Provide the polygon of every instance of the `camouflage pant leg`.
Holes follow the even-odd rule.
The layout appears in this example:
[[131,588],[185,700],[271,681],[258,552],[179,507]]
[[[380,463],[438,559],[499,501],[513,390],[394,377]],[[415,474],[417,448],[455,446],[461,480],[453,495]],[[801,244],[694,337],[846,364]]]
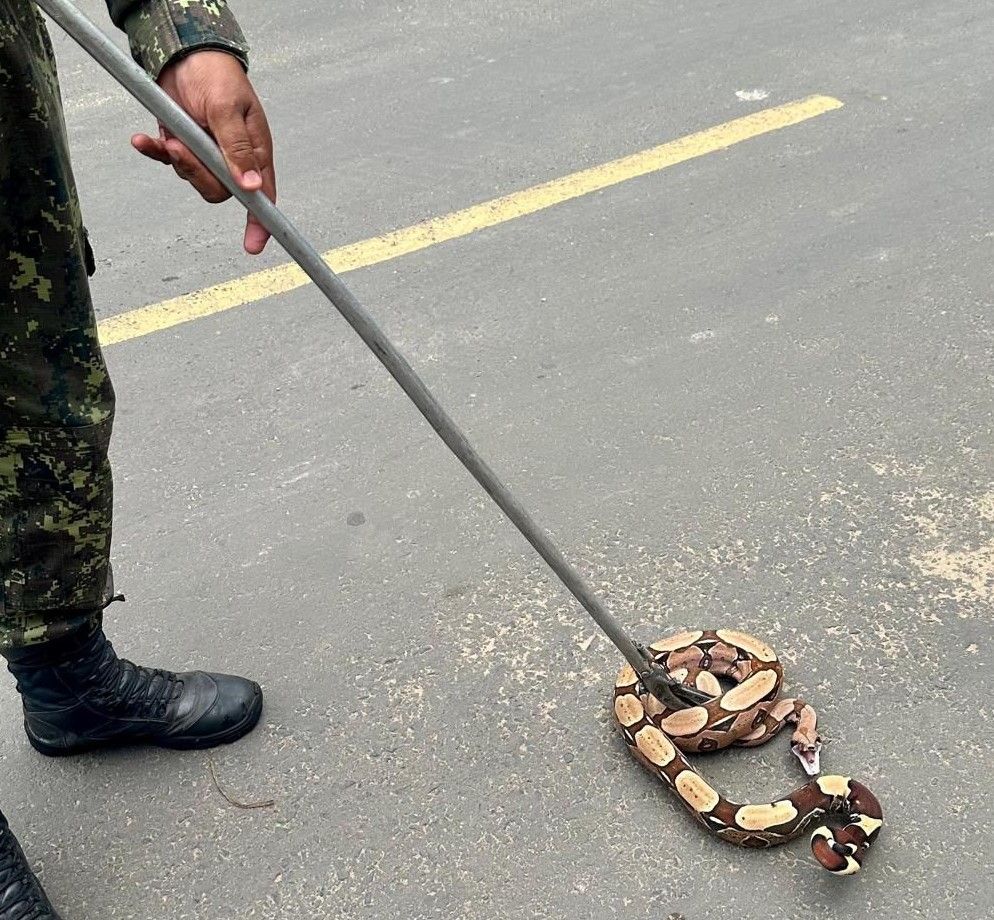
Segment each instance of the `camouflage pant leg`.
[[30,0],[0,0],[0,579],[0,650],[53,639],[93,622],[108,595],[112,488],[107,452],[113,418],[114,395],[99,346],[87,278],[87,248],[71,169],[55,65],[47,33]]

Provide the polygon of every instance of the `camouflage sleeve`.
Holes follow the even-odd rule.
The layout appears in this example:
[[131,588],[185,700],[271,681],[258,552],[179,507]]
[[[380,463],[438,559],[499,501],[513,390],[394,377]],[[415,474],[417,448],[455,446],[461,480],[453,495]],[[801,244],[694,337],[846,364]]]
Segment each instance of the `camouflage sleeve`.
[[177,57],[192,51],[212,48],[226,51],[238,57],[247,68],[248,46],[237,22],[225,0],[106,0],[114,23],[128,32],[132,56],[156,79],[165,65]]

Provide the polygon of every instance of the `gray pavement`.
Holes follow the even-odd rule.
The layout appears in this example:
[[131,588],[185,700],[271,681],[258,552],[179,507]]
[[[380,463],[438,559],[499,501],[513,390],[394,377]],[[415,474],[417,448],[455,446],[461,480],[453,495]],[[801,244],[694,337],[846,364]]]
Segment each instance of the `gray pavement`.
[[[994,10],[965,0],[765,4],[442,0],[320,3],[243,0],[235,5],[255,48],[253,73],[279,137],[282,204],[323,249],[400,227],[817,91],[841,98],[843,110],[602,192],[348,277],[479,445],[643,640],[693,625],[734,625],[767,637],[786,661],[788,685],[818,706],[829,739],[824,767],[861,778],[882,797],[888,824],[861,877],[841,884],[813,864],[804,842],[772,852],[746,852],[707,838],[631,759],[610,724],[606,700],[620,659],[443,448],[360,343],[310,288],[108,349],[121,404],[113,453],[117,478],[116,575],[130,602],[111,608],[109,630],[121,650],[143,661],[249,672],[268,690],[265,722],[249,740],[214,754],[218,778],[241,800],[275,799],[275,808],[246,811],[229,806],[213,786],[205,753],[123,752],[57,762],[40,759],[22,739],[12,687],[0,699],[5,808],[68,920],[292,918],[847,918],[951,918],[991,916],[991,697],[994,516],[991,129]],[[255,263],[239,253],[237,208],[208,208],[127,148],[127,135],[149,121],[65,40],[57,40],[85,212],[101,267],[93,286],[102,317],[284,261],[276,249]],[[784,738],[763,749],[722,754],[701,765],[716,785],[739,798],[763,800],[801,784]],[[742,102],[735,92],[759,89],[769,98]]]

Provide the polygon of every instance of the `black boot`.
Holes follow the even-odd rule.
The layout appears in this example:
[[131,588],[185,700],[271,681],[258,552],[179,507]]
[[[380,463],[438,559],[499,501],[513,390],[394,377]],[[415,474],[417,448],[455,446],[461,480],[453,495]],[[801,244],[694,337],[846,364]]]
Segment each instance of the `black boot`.
[[4,816],[0,812],[0,920],[60,920],[31,869],[17,840],[13,835]]
[[16,677],[24,708],[26,733],[32,746],[48,756],[73,754],[94,748],[142,743],[178,749],[205,748],[238,740],[255,726],[262,712],[262,691],[256,683],[237,677],[199,672],[177,673],[140,667],[118,657],[99,626],[84,636],[62,639],[42,645],[5,652],[10,672]]

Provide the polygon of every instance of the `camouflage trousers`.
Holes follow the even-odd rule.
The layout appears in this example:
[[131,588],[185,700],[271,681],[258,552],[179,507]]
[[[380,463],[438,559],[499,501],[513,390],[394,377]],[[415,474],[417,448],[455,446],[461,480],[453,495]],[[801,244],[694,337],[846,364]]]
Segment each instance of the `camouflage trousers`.
[[92,263],[72,174],[54,58],[46,29],[30,0],[0,0],[0,578],[0,650],[54,639],[93,623],[109,597],[112,483],[107,454],[114,413],[114,394],[100,348],[88,284],[88,268]]

